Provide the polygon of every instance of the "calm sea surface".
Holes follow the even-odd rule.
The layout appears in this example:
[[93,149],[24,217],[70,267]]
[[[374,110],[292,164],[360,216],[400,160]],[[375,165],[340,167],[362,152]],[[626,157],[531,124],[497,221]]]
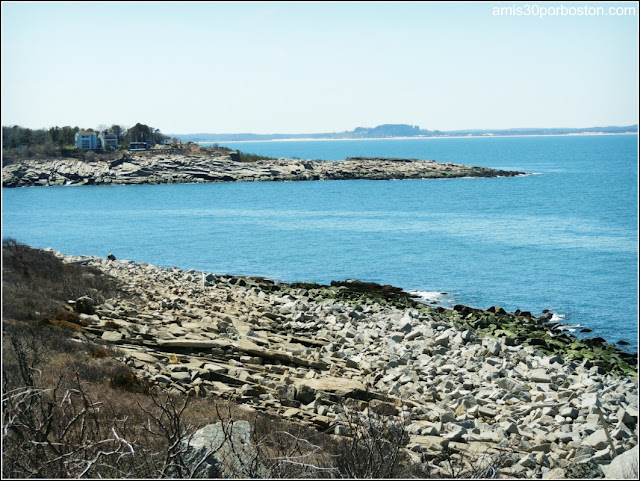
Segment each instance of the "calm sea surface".
[[336,160],[351,156],[385,156],[417,158],[524,171],[538,175],[512,178],[385,181],[348,181],[119,186],[40,187],[2,190],[2,235],[36,247],[50,247],[68,254],[113,255],[120,259],[220,273],[267,276],[280,281],[312,281],[324,283],[350,278],[395,285],[424,293],[446,305],[461,303],[483,308],[498,304],[510,312],[518,308],[539,314],[549,308],[564,324],[587,327],[609,341],[627,340],[636,349],[638,338],[638,139],[636,135],[598,136],[414,139],[347,141],[296,141],[219,143],[248,152],[283,157]]

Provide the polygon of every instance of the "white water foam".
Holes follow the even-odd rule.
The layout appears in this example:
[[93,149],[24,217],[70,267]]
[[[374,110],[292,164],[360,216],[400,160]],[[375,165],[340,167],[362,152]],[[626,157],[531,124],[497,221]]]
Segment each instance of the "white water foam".
[[584,327],[581,323],[573,324],[561,324],[566,319],[566,315],[554,312],[552,312],[552,318],[548,321],[552,322],[557,323],[557,329],[561,331],[566,331],[572,333],[578,332],[578,329]]
[[450,294],[446,292],[434,291],[425,291],[413,290],[408,293],[416,296],[416,300],[423,303],[433,305],[438,305],[449,304],[451,301]]

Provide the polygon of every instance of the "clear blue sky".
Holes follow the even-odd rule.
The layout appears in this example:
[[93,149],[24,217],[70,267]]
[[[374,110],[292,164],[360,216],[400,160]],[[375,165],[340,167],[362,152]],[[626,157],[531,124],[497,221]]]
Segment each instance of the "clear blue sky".
[[[115,124],[131,126],[140,121],[166,133],[229,132],[280,133],[332,132],[385,123],[406,123],[439,130],[526,127],[580,127],[635,124],[638,117],[638,15],[616,16],[496,16],[493,7],[526,5],[518,2],[457,3],[383,2],[326,3],[198,2],[2,2],[2,124],[38,128],[67,125],[85,128]],[[563,2],[567,5],[612,6],[607,3]],[[560,6],[562,2],[532,4],[528,5]],[[637,2],[614,4],[639,8]]]

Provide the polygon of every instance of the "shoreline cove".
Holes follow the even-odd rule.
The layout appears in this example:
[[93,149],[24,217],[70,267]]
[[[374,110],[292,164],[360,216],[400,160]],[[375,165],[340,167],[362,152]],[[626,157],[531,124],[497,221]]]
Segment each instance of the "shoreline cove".
[[[433,456],[453,450],[475,459],[483,455],[508,451],[513,461],[500,472],[507,477],[536,477],[553,471],[567,473],[580,463],[589,462],[605,472],[612,458],[637,447],[637,356],[627,355],[600,339],[585,343],[557,330],[546,321],[521,311],[510,315],[498,306],[483,311],[459,304],[450,309],[428,307],[400,288],[348,279],[326,285],[304,282],[280,283],[261,277],[248,277],[171,268],[107,257],[65,255],[50,248],[44,249],[68,263],[91,266],[119,280],[122,293],[96,306],[93,314],[80,314],[89,324],[81,337],[117,346],[126,362],[141,378],[174,392],[217,396],[325,431],[339,430],[341,412],[332,405],[364,399],[406,420],[409,440],[405,448],[417,455]],[[600,411],[608,425],[600,424]],[[606,440],[611,430],[612,445]]]

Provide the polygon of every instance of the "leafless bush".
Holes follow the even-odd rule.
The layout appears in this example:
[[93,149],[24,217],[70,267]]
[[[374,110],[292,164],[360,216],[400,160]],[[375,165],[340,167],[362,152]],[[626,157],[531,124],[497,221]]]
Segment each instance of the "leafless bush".
[[149,434],[167,442],[165,453],[158,471],[158,477],[165,477],[169,474],[173,477],[186,478],[192,474],[190,467],[186,465],[184,455],[186,451],[185,440],[188,442],[189,431],[193,431],[193,426],[184,426],[183,415],[190,396],[185,396],[180,402],[168,394],[164,394],[161,399],[152,389],[149,394],[155,409],[149,409],[139,404],[140,409],[149,416],[144,428]]
[[331,454],[326,448],[330,437],[314,429],[291,423],[285,423],[271,416],[255,416],[252,427],[252,441],[256,449],[256,459],[268,470],[269,478],[301,479],[306,478],[332,478],[340,475],[339,470],[335,465],[336,455]]
[[41,373],[38,366],[42,363],[42,344],[31,345],[16,337],[12,337],[10,341],[19,376],[11,376],[3,369],[2,417],[3,421],[3,475],[7,477],[29,477],[48,478],[79,477],[101,474],[105,468],[111,473],[121,457],[133,454],[133,447],[125,439],[118,436],[118,431],[123,433],[122,423],[108,407],[85,390],[76,376],[74,385],[69,386],[62,375],[53,387],[44,387],[39,384]]
[[337,466],[342,474],[351,478],[382,478],[403,477],[409,475],[409,461],[403,458],[403,449],[409,440],[405,418],[391,414],[378,414],[367,404],[359,409],[343,405],[346,418],[343,424],[346,431],[338,445]]
[[255,414],[251,419],[251,452],[238,445],[231,433],[236,420],[229,410],[230,403],[226,405],[227,411],[216,406],[216,415],[224,432],[224,438],[231,451],[231,459],[227,460],[237,476],[248,478],[259,477],[295,479],[312,478],[355,478],[424,477],[425,469],[410,460],[403,449],[409,439],[404,418],[390,414],[377,414],[367,409],[368,403],[364,403],[364,412],[343,406],[347,417],[343,424],[346,428],[345,436],[339,437],[297,424],[283,421],[272,416]]
[[[2,420],[3,476],[13,478],[119,477],[156,478],[171,476],[190,477],[193,467],[186,465],[182,456],[185,441],[195,430],[195,425],[186,421],[185,411],[190,397],[179,398],[154,392],[145,395],[128,392],[123,396],[97,382],[82,382],[78,363],[69,363],[54,383],[50,382],[51,374],[46,372],[52,365],[49,358],[52,352],[39,336],[20,336],[15,330],[6,333],[2,383]],[[116,363],[108,357],[94,360]],[[127,373],[127,367],[121,365],[120,373]]]

